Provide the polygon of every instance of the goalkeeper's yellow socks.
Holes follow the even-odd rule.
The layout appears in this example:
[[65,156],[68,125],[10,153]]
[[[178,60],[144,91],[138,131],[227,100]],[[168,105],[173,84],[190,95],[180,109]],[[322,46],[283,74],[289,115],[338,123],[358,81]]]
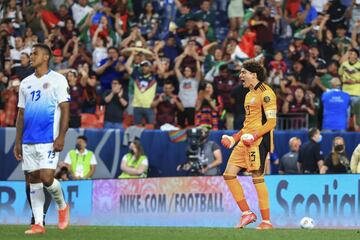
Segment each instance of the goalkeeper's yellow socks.
[[268,192],[267,187],[264,181],[264,177],[262,176],[260,177],[253,177],[253,182],[257,192],[259,204],[259,206],[263,221],[270,221],[269,199],[269,195]]
[[224,174],[224,179],[229,188],[230,192],[231,192],[233,197],[238,205],[240,209],[243,213],[249,211],[249,207],[245,198],[244,194],[243,189],[239,181],[237,180],[236,175],[230,175]]

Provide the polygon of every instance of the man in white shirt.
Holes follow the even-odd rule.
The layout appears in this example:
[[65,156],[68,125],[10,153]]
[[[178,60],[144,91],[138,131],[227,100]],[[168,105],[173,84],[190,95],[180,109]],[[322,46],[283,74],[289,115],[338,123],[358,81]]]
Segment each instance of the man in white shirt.
[[72,0],[67,0],[67,3],[72,6],[71,7],[72,12],[74,21],[75,21],[75,23],[79,28],[78,24],[94,9],[89,6],[88,5],[88,0],[79,0],[79,3],[74,3],[74,1]]
[[59,214],[58,228],[62,230],[66,228],[69,224],[69,205],[65,202],[63,193],[59,182],[54,177],[55,171],[59,156],[59,152],[63,150],[65,137],[69,121],[69,105],[70,99],[68,83],[64,76],[49,69],[49,62],[51,58],[51,50],[46,44],[35,44],[32,49],[31,60],[31,64],[35,69],[35,73],[27,77],[21,82],[19,90],[18,112],[16,124],[16,139],[14,149],[14,153],[15,157],[18,161],[23,160],[23,170],[29,172],[30,180],[30,197],[35,223],[25,234],[41,234],[45,233],[45,229],[43,225],[43,210],[45,198],[43,189],[44,185],[56,203]]
[[79,179],[90,179],[93,175],[94,174],[97,162],[94,153],[86,148],[87,144],[87,138],[84,136],[78,136],[77,138],[76,145],[74,150],[69,151],[64,161],[66,165],[70,170],[72,174],[72,179],[76,180]]
[[27,53],[25,54],[30,55],[31,51],[31,49],[27,47],[24,46],[24,42],[22,38],[20,37],[16,37],[15,40],[15,48],[11,49],[10,51],[11,67],[12,68],[17,67],[21,65],[20,60],[22,52],[23,53]]

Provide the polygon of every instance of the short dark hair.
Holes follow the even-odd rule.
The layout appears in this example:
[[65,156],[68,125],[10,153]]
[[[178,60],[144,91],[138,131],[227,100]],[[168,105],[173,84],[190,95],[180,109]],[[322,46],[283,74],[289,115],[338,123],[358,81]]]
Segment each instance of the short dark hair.
[[254,61],[247,61],[243,64],[243,68],[250,72],[255,73],[256,73],[257,77],[257,78],[260,82],[264,82],[266,79],[265,70],[263,66],[259,63]]
[[33,47],[34,48],[39,48],[43,50],[49,57],[49,62],[52,56],[52,52],[49,46],[45,44],[41,43],[36,43],[38,44],[34,44]]
[[111,51],[112,49],[115,50],[119,55],[119,51],[118,48],[112,46],[108,48],[107,51],[108,53],[110,49]]
[[173,82],[169,80],[165,80],[164,85],[170,85],[174,86]]
[[83,135],[81,135],[77,137],[77,139],[81,139],[84,140],[87,144],[87,137]]
[[319,130],[320,129],[314,128],[310,128],[308,131],[308,137],[311,139]]

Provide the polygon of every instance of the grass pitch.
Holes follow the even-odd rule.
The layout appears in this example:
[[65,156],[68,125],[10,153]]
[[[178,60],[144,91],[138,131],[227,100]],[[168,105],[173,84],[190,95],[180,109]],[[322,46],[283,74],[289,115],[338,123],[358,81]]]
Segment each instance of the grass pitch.
[[350,239],[348,240],[360,239],[360,230],[331,230],[315,229],[311,230],[299,229],[276,229],[264,231],[260,231],[253,229],[245,229],[241,230],[228,228],[206,228],[162,227],[131,227],[87,226],[71,226],[64,231],[60,231],[54,226],[46,226],[46,233],[42,235],[30,236],[25,235],[24,232],[29,226],[21,225],[0,225],[0,233],[1,239],[7,240],[30,239],[58,240],[62,239],[71,240],[100,240],[104,239],[129,240],[180,240],[199,240],[203,239],[208,240],[225,240],[240,239],[249,240],[253,239],[270,240],[274,239],[287,240],[309,240],[334,239],[339,240]]

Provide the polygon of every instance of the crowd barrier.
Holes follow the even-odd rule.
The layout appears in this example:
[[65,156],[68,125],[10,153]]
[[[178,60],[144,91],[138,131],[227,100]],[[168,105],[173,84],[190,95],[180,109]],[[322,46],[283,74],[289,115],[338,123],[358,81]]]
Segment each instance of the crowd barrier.
[[[119,130],[89,129],[69,129],[66,136],[64,149],[60,154],[60,161],[64,160],[67,152],[75,147],[77,135],[85,135],[88,139],[88,149],[94,151],[98,164],[95,173],[94,178],[114,178],[118,176],[120,172],[120,162],[123,155],[128,152],[128,147],[123,145],[123,140],[124,132]],[[176,167],[186,161],[186,142],[175,143],[171,141],[168,133],[158,130],[144,130],[141,136],[141,141],[144,147],[145,152],[148,157],[150,166],[150,176],[170,177],[173,176],[182,176],[187,173],[176,172]],[[24,178],[20,163],[16,161],[13,155],[13,148],[15,141],[15,128],[0,128],[0,180],[23,180]],[[343,132],[339,133],[333,132],[324,132],[321,145],[323,153],[326,155],[331,151],[332,141],[334,137],[339,135],[344,137],[346,145],[346,152],[349,159],[353,151],[360,142],[360,133],[348,132]],[[307,131],[275,131],[274,139],[275,143],[275,150],[280,157],[284,154],[289,151],[288,142],[290,138],[295,136],[300,137],[303,143],[307,140]],[[209,139],[215,141],[220,145],[220,142],[222,134],[233,134],[235,131],[211,131]],[[224,171],[230,151],[221,146],[223,162],[220,169]]]
[[[63,182],[62,185],[66,200],[71,204],[71,223],[77,225],[154,226],[178,226],[231,227],[237,223],[241,214],[222,177],[182,177],[121,180],[117,179],[111,180],[75,181]],[[298,228],[301,217],[308,216],[313,218],[317,228],[358,228],[360,223],[360,175],[296,175],[291,176],[266,176],[270,199],[271,218],[275,227],[284,228]],[[31,216],[25,197],[25,183],[21,181],[0,181],[0,224],[28,224]],[[250,177],[239,177],[250,207],[259,216],[257,195]],[[57,224],[56,213],[53,202],[46,217],[47,224]],[[252,223],[250,227],[257,226]]]

